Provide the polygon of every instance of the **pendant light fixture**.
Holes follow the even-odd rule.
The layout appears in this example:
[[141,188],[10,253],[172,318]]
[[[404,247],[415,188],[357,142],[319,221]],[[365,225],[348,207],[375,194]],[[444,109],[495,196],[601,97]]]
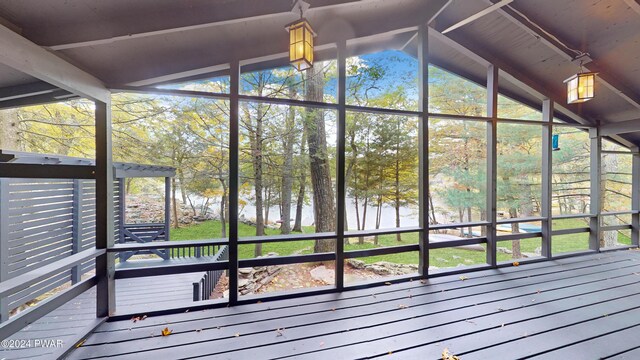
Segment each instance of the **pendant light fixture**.
[[595,97],[595,78],[596,72],[584,72],[583,67],[583,60],[580,60],[580,69],[578,73],[563,81],[567,86],[567,103],[569,104],[580,103],[588,101]]
[[303,11],[310,6],[303,1],[299,0],[294,3],[292,11],[299,10],[300,15],[300,19],[297,20],[286,26],[286,28],[289,33],[289,55],[290,63],[299,71],[305,70],[313,66],[314,54],[314,38],[316,35],[308,22],[303,16]]

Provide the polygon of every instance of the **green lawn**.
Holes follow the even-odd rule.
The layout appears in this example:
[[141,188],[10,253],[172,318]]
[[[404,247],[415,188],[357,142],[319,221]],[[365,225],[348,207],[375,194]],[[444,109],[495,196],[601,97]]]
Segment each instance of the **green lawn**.
[[[430,251],[430,265],[440,268],[453,267],[461,265],[469,265],[484,264],[486,260],[486,252],[469,250],[457,248],[435,249]],[[171,239],[175,241],[216,238],[220,236],[221,226],[220,221],[209,221],[194,225],[171,230]],[[281,255],[302,254],[313,253],[314,240],[271,243],[263,244],[263,253],[275,252]],[[588,233],[554,236],[552,245],[554,254],[588,249]],[[360,259],[368,263],[383,261],[405,264],[418,264],[418,252],[412,252],[370,257]],[[418,233],[410,233],[401,235],[401,241],[397,241],[395,234],[378,236],[378,247],[383,247],[418,243]],[[566,229],[588,227],[582,219],[570,219],[566,220],[553,221],[553,229]],[[541,245],[540,238],[520,240],[521,252],[526,253],[534,253]],[[367,238],[364,244],[358,245],[355,238],[345,247],[345,251],[366,249],[377,247],[372,242],[372,238]],[[254,245],[240,245],[239,255],[241,259],[252,258],[254,253]],[[239,231],[240,237],[255,236],[255,228],[245,224],[239,224]],[[512,255],[499,252],[497,262],[513,261]],[[631,239],[624,234],[619,233],[618,241],[623,244],[630,244]],[[498,247],[503,247],[511,250],[512,245],[511,241],[498,242]],[[280,230],[266,229],[266,235],[278,235]],[[313,233],[313,227],[304,227],[304,233]]]

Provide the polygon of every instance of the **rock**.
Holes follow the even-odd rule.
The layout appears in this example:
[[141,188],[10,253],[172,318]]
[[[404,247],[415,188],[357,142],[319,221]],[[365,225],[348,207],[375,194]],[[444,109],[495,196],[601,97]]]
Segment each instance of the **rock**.
[[382,261],[383,262],[377,262],[373,264],[366,265],[364,269],[372,272],[379,275],[402,275],[414,273],[418,272],[418,266],[413,264],[399,264]]
[[357,269],[364,269],[366,264],[365,262],[360,260],[354,259],[349,259],[346,261],[352,268]]
[[498,246],[497,251],[500,252],[507,254],[512,254],[512,251],[504,247],[499,247]]
[[240,288],[247,287],[245,286],[249,285],[249,280],[244,278],[240,278],[238,281],[238,287]]
[[334,282],[335,273],[333,269],[328,269],[323,265],[314,268],[310,270],[310,276],[316,280],[321,281],[327,284],[333,284]]

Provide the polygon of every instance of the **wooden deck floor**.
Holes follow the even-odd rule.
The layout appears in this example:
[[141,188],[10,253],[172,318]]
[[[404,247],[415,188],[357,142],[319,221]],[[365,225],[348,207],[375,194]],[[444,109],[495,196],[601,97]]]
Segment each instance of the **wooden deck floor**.
[[[512,359],[529,357],[555,359],[639,358],[640,348],[637,338],[640,331],[640,251],[619,251],[466,274],[464,278],[450,276],[431,279],[427,284],[418,281],[333,294],[147,318],[142,322],[116,321],[102,324],[82,346],[71,353],[68,359],[183,359],[200,358],[223,359],[347,359],[384,357],[392,359],[440,359],[444,347],[464,359]],[[174,331],[170,336],[159,336],[164,326]]]
[[[4,349],[0,347],[0,359],[46,359],[55,358],[67,348],[80,340],[83,335],[96,326],[96,295],[95,288],[85,292],[59,308],[13,335],[8,339],[62,340],[62,347],[47,347],[37,346],[32,348],[18,349]],[[178,303],[187,304],[193,301],[192,282],[198,280],[203,274],[189,274],[169,275],[146,278],[121,279],[116,281],[116,306],[119,311],[126,313],[144,312],[156,308],[162,308],[169,303]]]

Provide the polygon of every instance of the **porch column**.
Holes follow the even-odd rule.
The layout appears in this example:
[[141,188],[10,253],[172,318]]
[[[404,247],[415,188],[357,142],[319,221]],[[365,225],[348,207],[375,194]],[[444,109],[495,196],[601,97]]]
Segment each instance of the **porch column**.
[[547,258],[552,258],[552,148],[553,126],[553,120],[554,106],[553,101],[549,99],[543,100],[543,121],[547,122],[542,127],[542,172],[541,217],[543,217],[541,230],[542,234],[542,240],[541,255]]
[[590,146],[591,150],[590,155],[590,178],[591,182],[590,187],[590,226],[589,248],[599,252],[601,215],[602,208],[601,199],[601,160],[601,147],[602,143],[598,128],[589,128],[590,142]]
[[[114,243],[114,200],[113,187],[114,183],[112,157],[111,118],[110,99],[105,102],[97,100],[95,106],[96,167],[95,175],[96,187],[96,249],[107,249],[113,247]],[[115,312],[115,253],[106,253],[96,258],[97,298],[97,317],[107,317]]]
[[424,277],[428,276],[429,260],[429,163],[429,135],[428,131],[429,111],[429,76],[428,72],[429,60],[429,28],[427,24],[421,24],[418,29],[418,50],[419,72],[419,110],[421,113],[419,121],[418,147],[419,151],[419,226],[421,229],[419,236],[419,246],[420,250],[419,259],[419,274]]
[[497,217],[497,144],[498,92],[498,67],[492,64],[488,65],[487,80],[487,117],[492,118],[488,124],[486,140],[487,140],[487,185],[486,193],[487,197],[486,202],[487,220],[489,224],[486,231],[487,237],[487,243],[486,258],[487,264],[495,267],[497,264],[497,241],[496,237]]

